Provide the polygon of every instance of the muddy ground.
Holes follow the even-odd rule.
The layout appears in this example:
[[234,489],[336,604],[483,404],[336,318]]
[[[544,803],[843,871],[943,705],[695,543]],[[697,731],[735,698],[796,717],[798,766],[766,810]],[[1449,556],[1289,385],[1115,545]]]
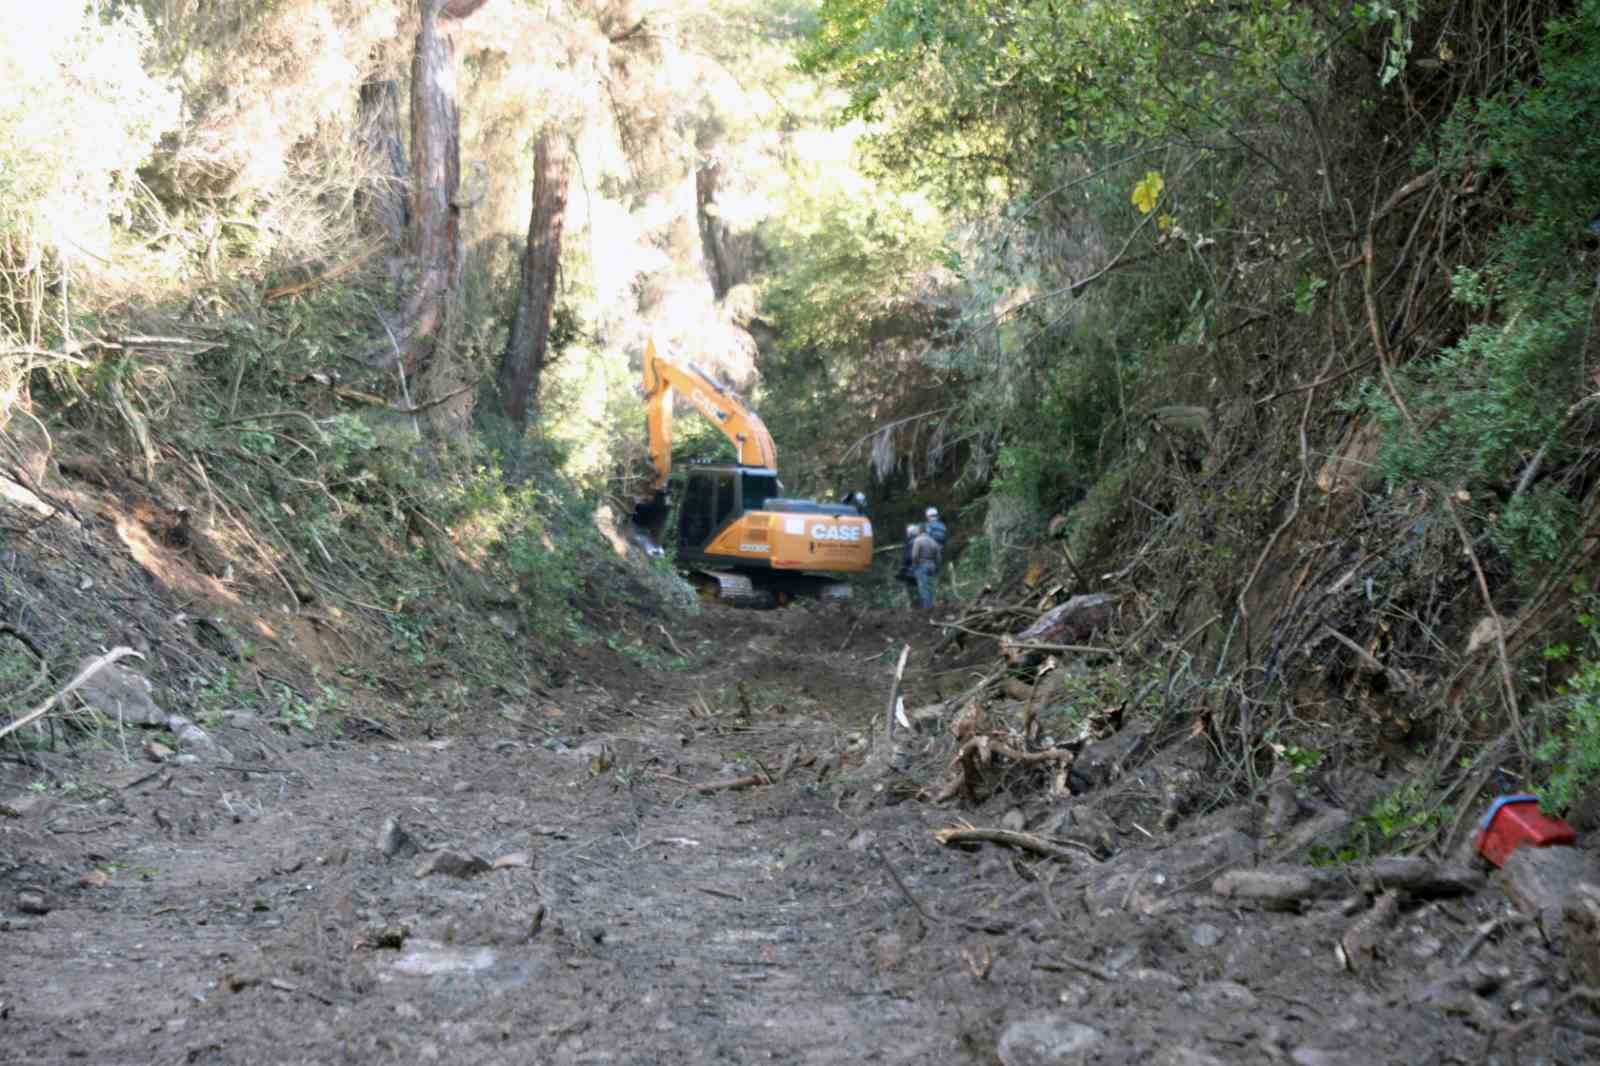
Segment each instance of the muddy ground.
[[[1262,803],[1196,811],[1167,828],[1140,816],[1125,787],[1052,800],[1047,789],[997,794],[975,809],[916,799],[928,766],[950,750],[940,721],[890,755],[877,739],[898,648],[909,640],[908,705],[925,706],[961,687],[983,657],[938,655],[926,619],[833,606],[760,613],[713,608],[674,635],[690,669],[649,668],[598,648],[566,665],[563,686],[482,709],[471,730],[428,738],[375,728],[307,733],[236,713],[213,724],[232,759],[150,762],[138,741],[0,762],[0,796],[35,801],[0,822],[0,1061],[35,1063],[1091,1063],[1577,1063],[1600,1056],[1600,1040],[1547,1021],[1566,990],[1563,962],[1493,886],[1463,897],[1410,901],[1353,967],[1334,948],[1371,901],[1358,889],[1287,912],[1233,903],[1211,890],[1218,875],[1267,856]],[[940,845],[933,832],[954,825],[996,826],[1008,819],[1069,843],[1054,859],[989,844],[965,851]],[[772,784],[702,793],[694,786],[764,773]],[[454,851],[456,868],[422,875],[438,849]]]

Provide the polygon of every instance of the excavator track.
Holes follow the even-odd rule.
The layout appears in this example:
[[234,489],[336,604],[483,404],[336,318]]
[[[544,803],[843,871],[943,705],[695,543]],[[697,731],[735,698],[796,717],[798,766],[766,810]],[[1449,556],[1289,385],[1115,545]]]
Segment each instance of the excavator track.
[[694,576],[703,597],[738,607],[764,609],[778,606],[781,601],[777,592],[768,588],[758,588],[747,574],[730,571],[708,570],[696,570]]
[[826,602],[843,602],[851,599],[852,589],[847,582],[819,575],[799,573],[760,573],[702,569],[693,572],[693,579],[704,599],[743,608],[767,609],[785,605],[797,599],[820,600]]

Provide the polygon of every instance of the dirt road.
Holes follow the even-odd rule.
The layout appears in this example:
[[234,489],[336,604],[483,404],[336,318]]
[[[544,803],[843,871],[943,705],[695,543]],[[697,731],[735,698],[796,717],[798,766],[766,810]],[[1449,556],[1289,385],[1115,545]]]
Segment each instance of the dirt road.
[[[1406,909],[1373,962],[1351,972],[1331,949],[1351,922],[1339,901],[1295,914],[1242,910],[1210,892],[1219,871],[1256,860],[1259,813],[1247,805],[1191,820],[1170,836],[1102,814],[1107,855],[1048,860],[998,847],[967,852],[939,846],[932,831],[962,821],[996,825],[1013,805],[1004,795],[974,812],[917,803],[893,767],[863,771],[864,741],[881,714],[897,641],[913,636],[912,701],[932,698],[946,668],[905,618],[816,610],[706,618],[699,638],[710,651],[693,670],[651,669],[598,659],[560,690],[483,709],[481,730],[453,737],[312,739],[237,716],[215,729],[234,761],[156,764],[104,750],[43,757],[49,771],[0,765],[0,795],[40,797],[40,806],[0,822],[0,1060],[33,1063],[846,1063],[1405,1063],[1478,1061],[1489,1035],[1550,1004],[1554,959],[1518,925],[1472,946],[1480,923],[1505,909],[1495,892]],[[1583,1034],[1537,1025],[1516,1036],[1524,1062],[1581,1062]],[[695,786],[759,773],[771,784],[702,793]],[[1051,814],[1037,799],[1018,808],[1029,826]]]

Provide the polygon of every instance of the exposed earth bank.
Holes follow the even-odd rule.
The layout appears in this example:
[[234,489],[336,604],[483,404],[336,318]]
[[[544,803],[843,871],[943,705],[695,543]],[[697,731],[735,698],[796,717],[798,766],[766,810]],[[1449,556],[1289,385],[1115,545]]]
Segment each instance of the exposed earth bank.
[[[907,613],[829,606],[756,613],[714,607],[674,636],[691,667],[650,671],[621,658],[574,666],[561,688],[482,710],[473,732],[407,737],[373,721],[334,740],[238,714],[213,724],[224,753],[152,762],[131,733],[124,749],[58,750],[0,763],[0,923],[0,1060],[35,1063],[700,1063],[1299,1063],[1580,1062],[1597,1050],[1592,1023],[1568,994],[1567,965],[1538,922],[1519,917],[1494,881],[1390,893],[1354,868],[1328,875],[1338,881],[1269,909],[1216,891],[1224,874],[1296,856],[1334,804],[1326,794],[1193,812],[1162,826],[1158,779],[1134,768],[1079,797],[1051,797],[1049,788],[1001,790],[975,810],[916,798],[951,749],[944,719],[882,741],[884,710],[899,649],[908,641],[907,707],[928,707],[962,688],[976,661],[934,653],[939,633]],[[1014,828],[1060,845],[1053,855],[1003,845],[943,846],[934,833],[960,826]],[[1175,737],[1144,756],[1145,768],[1204,766],[1203,739]]]

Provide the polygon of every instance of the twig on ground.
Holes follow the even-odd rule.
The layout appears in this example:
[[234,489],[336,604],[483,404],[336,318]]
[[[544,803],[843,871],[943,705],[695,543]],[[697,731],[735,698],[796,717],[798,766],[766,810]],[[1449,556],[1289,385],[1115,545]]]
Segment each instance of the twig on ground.
[[873,851],[887,870],[893,882],[902,895],[914,910],[929,924],[938,924],[940,920],[931,915],[909,890],[886,855],[880,847],[874,846]]
[[1458,965],[1468,962],[1478,950],[1503,928],[1526,924],[1532,920],[1526,916],[1519,914],[1508,914],[1487,921],[1479,925],[1473,938],[1463,947],[1456,960]]
[[690,658],[678,645],[664,625],[658,624],[657,627],[662,633],[676,655],[686,660]]
[[1053,919],[1059,924],[1065,924],[1065,918],[1056,901],[1051,890],[1052,882],[1052,877],[1047,875],[1041,875],[1038,882],[1040,893]]
[[709,794],[721,791],[740,790],[772,784],[769,776],[763,773],[755,773],[734,778],[718,780],[692,786],[694,791],[701,794]]
[[724,898],[740,902],[744,902],[744,897],[732,892],[710,886],[696,885],[696,889],[706,894],[721,898]]
[[1084,855],[1096,860],[1095,850],[1091,845],[1068,841],[1056,841],[1025,832],[994,828],[964,827],[951,827],[934,832],[934,838],[944,846],[957,846],[970,843],[992,843],[1016,848],[1046,857],[1065,861]]
[[884,737],[885,743],[891,743],[895,724],[896,710],[904,671],[912,645],[908,643],[903,647],[896,666],[889,695],[886,716]]
[[847,633],[846,637],[837,650],[842,653],[849,645],[865,616],[865,613],[858,615]]
[[1104,969],[1066,955],[1055,955],[1056,960],[1080,972],[1106,982],[1115,983],[1117,979],[1115,975]]

